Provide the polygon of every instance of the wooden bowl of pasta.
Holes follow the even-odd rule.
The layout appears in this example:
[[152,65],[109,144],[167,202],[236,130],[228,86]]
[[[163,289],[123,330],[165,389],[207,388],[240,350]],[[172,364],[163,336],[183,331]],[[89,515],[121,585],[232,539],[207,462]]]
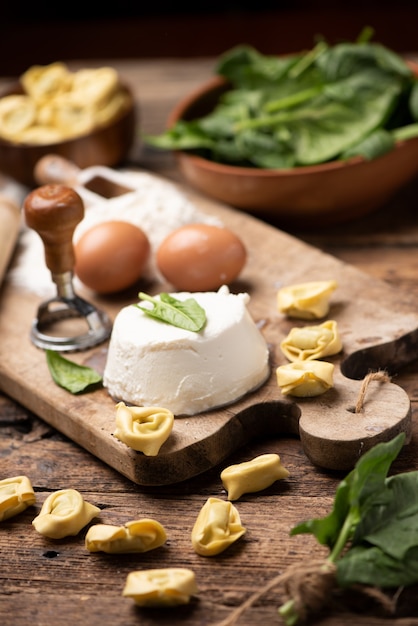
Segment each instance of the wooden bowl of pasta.
[[[79,70],[79,93],[74,95],[71,85],[58,93],[56,88],[53,95],[32,96],[23,75],[19,81],[0,96],[0,171],[22,184],[32,187],[36,185],[34,170],[36,164],[43,156],[53,153],[64,157],[82,169],[94,165],[116,166],[127,156],[133,144],[137,120],[134,98],[129,87],[121,83],[115,71],[110,68]],[[48,66],[33,66],[39,72],[50,70],[50,81],[50,93],[54,86],[54,73],[69,72],[72,77],[78,74],[70,72],[59,63]],[[100,94],[100,77],[107,77],[107,85]],[[99,74],[104,69],[106,73]]]

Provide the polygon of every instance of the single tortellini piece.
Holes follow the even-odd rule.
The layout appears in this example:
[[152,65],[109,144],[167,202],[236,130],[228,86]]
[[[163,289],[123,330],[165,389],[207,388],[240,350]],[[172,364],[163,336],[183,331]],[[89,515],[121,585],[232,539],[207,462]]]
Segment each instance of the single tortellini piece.
[[106,104],[98,109],[96,112],[95,120],[97,125],[104,125],[117,117],[121,111],[123,111],[127,106],[129,102],[127,93],[122,90],[120,90],[112,96]]
[[163,545],[167,538],[166,532],[163,526],[157,521],[152,519],[146,518],[128,522],[123,526],[110,525],[106,524],[97,524],[90,527],[85,538],[85,544],[88,551],[93,552],[104,552],[112,554],[121,553],[143,553],[157,548]]
[[324,317],[328,314],[330,306],[329,300],[334,290],[338,287],[336,280],[329,280],[325,281],[316,281],[286,286],[279,290],[277,295],[278,311],[290,317],[302,319],[319,319]]
[[227,467],[222,472],[220,477],[224,487],[228,493],[228,500],[237,500],[245,493],[253,493],[263,490],[272,485],[275,481],[289,477],[289,472],[281,463],[279,455],[275,454],[263,454],[249,461]]
[[328,356],[334,355],[342,350],[342,342],[338,330],[337,322],[333,320],[329,320],[319,325],[313,326],[298,327],[292,328],[286,338],[281,342],[280,346],[283,353],[291,362],[295,361],[316,360]]
[[174,416],[172,412],[167,409],[159,407],[127,407],[123,402],[119,402],[116,406],[116,427],[114,436],[136,451],[140,451],[147,456],[156,456],[164,442],[167,440],[172,431],[174,423]]
[[35,101],[41,103],[54,97],[60,94],[68,92],[71,88],[72,82],[72,74],[64,63],[56,62],[45,66],[37,65],[32,66],[25,71],[19,79],[26,93]]
[[242,526],[238,511],[231,503],[214,497],[210,497],[203,506],[198,515],[191,534],[192,545],[196,553],[203,556],[213,556],[222,552],[241,537],[247,530]]
[[85,102],[81,103],[75,98],[72,92],[61,94],[49,102],[44,104],[40,113],[40,119],[43,124],[51,126],[61,133],[62,137],[74,137],[89,132],[95,126],[95,112],[93,108]]
[[40,145],[62,141],[64,137],[61,131],[57,128],[40,125],[34,125],[27,128],[19,134],[19,137],[15,139],[20,143],[35,145]]
[[290,395],[298,397],[314,397],[322,394],[333,386],[333,379],[334,365],[328,362],[312,360],[310,361],[299,361],[280,366],[276,369],[277,382],[283,395]]
[[122,595],[133,599],[138,606],[154,606],[169,607],[189,603],[192,596],[197,594],[198,590],[195,575],[192,570],[185,568],[164,568],[160,569],[154,569],[135,571],[128,574]]
[[36,497],[31,482],[28,477],[22,475],[4,479],[0,481],[0,521],[8,519],[18,514],[36,502]]
[[95,517],[101,512],[99,508],[85,501],[81,494],[77,491],[73,489],[63,489],[50,494],[45,501],[38,516],[33,520],[32,524],[39,533],[47,537],[54,539],[60,539],[69,536],[74,536]]
[[117,71],[111,67],[102,67],[100,68],[94,68],[80,69],[73,74],[72,85],[72,93],[80,104],[87,103],[94,106],[98,110],[104,107],[119,88],[119,77]]
[[0,100],[0,133],[3,138],[10,141],[19,141],[20,135],[33,125],[36,121],[37,110],[34,102],[27,96],[22,94],[3,96]]

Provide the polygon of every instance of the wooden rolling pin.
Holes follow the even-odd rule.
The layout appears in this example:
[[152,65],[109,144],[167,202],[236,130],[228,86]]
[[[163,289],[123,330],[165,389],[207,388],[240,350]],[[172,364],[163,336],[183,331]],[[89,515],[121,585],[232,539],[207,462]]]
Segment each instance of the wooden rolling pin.
[[14,250],[19,234],[21,219],[19,207],[9,198],[0,195],[0,286],[1,286]]

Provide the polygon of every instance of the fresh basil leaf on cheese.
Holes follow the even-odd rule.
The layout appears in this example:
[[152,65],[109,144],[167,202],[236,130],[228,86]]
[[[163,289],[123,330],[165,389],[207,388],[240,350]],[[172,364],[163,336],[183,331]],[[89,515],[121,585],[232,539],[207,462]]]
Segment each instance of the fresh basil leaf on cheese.
[[134,305],[141,309],[147,315],[165,323],[187,330],[194,332],[198,332],[202,330],[206,322],[206,314],[204,310],[193,297],[182,301],[176,298],[167,293],[161,293],[158,298],[152,297],[140,291],[139,298],[152,304],[152,308],[145,307],[138,304]]

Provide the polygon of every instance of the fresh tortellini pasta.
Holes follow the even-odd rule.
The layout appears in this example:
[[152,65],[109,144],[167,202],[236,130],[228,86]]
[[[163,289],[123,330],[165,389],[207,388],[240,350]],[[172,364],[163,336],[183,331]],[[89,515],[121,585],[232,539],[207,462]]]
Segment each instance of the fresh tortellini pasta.
[[97,524],[90,527],[85,538],[85,543],[87,550],[91,552],[120,553],[143,553],[157,548],[163,545],[167,538],[166,532],[163,526],[157,521],[152,519],[146,518],[128,522],[123,526],[119,526],[106,524]]
[[123,402],[119,402],[116,406],[116,428],[114,432],[114,436],[136,451],[140,451],[147,456],[156,456],[163,444],[168,438],[172,431],[174,423],[174,416],[172,412],[167,409],[159,407],[128,407]]
[[84,100],[99,110],[106,107],[113,95],[118,92],[119,84],[119,79],[117,71],[111,67],[102,67],[100,68],[84,68],[77,71],[72,74],[71,92],[80,103]]
[[192,596],[196,595],[198,591],[195,574],[192,570],[185,568],[161,568],[136,571],[129,573],[127,577],[125,586],[122,593],[124,597],[132,598],[138,606],[152,606],[170,607],[183,604],[188,604]]
[[316,281],[286,286],[279,290],[277,296],[278,311],[290,317],[309,320],[312,319],[320,319],[324,317],[328,314],[330,307],[330,297],[337,287],[337,282],[334,280]]
[[28,477],[22,475],[4,479],[0,481],[0,521],[8,519],[18,514],[36,502],[36,497],[31,482]]
[[1,136],[7,140],[11,140],[16,136],[18,136],[25,132],[27,128],[32,127],[36,120],[37,111],[35,103],[30,100],[27,96],[19,94],[11,94],[0,99],[0,126]]
[[228,501],[237,500],[245,493],[253,493],[263,490],[272,485],[275,481],[289,477],[289,472],[281,463],[279,455],[275,454],[263,454],[249,461],[227,467],[222,472],[220,477],[224,487],[227,491],[228,495]]
[[210,497],[203,506],[200,511],[193,528],[191,536],[192,545],[196,553],[203,556],[214,556],[224,551],[233,543],[245,534],[246,530],[241,524],[240,516],[236,508],[229,502],[214,497]]
[[323,361],[312,360],[310,361],[298,361],[284,365],[278,367],[276,371],[277,381],[283,395],[290,395],[298,397],[314,397],[322,394],[333,387],[333,382],[334,364]]
[[6,95],[0,98],[0,137],[14,143],[35,144],[40,145],[64,141],[90,132],[100,125],[109,123],[128,107],[128,95],[121,85],[116,70],[111,67],[105,67],[90,69],[81,69],[72,73],[64,63],[56,62],[45,66],[35,65],[25,71],[19,79],[24,93]]
[[70,90],[72,81],[72,74],[64,63],[60,62],[56,62],[45,66],[37,65],[33,65],[24,72],[20,78],[20,80],[25,92],[34,102],[43,103],[63,93],[67,93]]
[[101,512],[99,508],[85,501],[81,494],[77,490],[71,489],[63,489],[50,494],[45,501],[38,516],[34,519],[32,523],[37,532],[47,537],[54,539],[60,539],[69,536],[75,536],[95,517]]
[[296,327],[292,328],[286,338],[281,342],[280,346],[283,353],[291,362],[295,361],[316,360],[339,353],[342,349],[342,342],[338,330],[337,322],[333,320],[329,320],[321,324],[314,326]]

